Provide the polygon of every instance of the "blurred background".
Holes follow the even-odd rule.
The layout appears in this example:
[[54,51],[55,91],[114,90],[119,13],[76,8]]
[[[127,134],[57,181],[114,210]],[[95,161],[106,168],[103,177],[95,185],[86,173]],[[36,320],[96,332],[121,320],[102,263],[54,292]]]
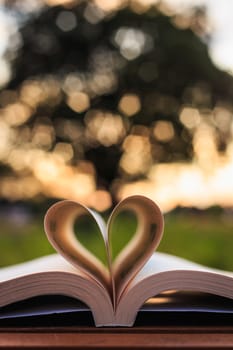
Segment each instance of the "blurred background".
[[156,201],[165,215],[165,234],[159,250],[182,256],[207,265],[233,271],[233,75],[233,3],[226,0],[174,1],[138,0],[95,0],[91,1],[73,0],[2,0],[0,4],[0,216],[1,220],[0,239],[0,267],[53,252],[45,237],[43,227],[43,216],[50,205],[60,199],[74,199],[100,212],[106,217],[117,202],[128,195],[143,194]]

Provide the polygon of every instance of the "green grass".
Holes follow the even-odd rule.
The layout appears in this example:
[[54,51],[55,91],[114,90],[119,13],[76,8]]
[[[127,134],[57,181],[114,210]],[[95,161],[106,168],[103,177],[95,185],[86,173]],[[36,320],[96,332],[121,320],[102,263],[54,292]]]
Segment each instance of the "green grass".
[[40,220],[35,220],[35,222],[22,226],[16,227],[10,222],[1,222],[0,235],[0,267],[6,266],[18,263],[25,261],[30,260],[37,257],[50,254],[54,252],[54,250],[49,243],[45,235],[43,228],[43,224]]
[[233,271],[233,218],[224,216],[223,214],[214,215],[210,213],[198,213],[200,214],[182,213],[179,214],[171,213],[165,216],[165,226],[164,235],[158,250],[180,256],[208,266]]
[[[165,229],[164,236],[159,246],[158,250],[180,256],[197,262],[206,265],[214,267],[233,271],[233,218],[229,217],[224,217],[223,213],[214,214],[209,212],[205,213],[195,213],[183,211],[176,213],[170,213],[165,216]],[[44,233],[42,219],[38,218],[24,226],[16,227],[13,223],[2,220],[0,231],[0,267],[10,265],[35,258],[40,256],[49,254],[54,252],[47,239]],[[131,235],[135,228],[135,218],[122,213],[122,214],[115,223],[112,241],[113,247],[113,255],[115,256],[125,243],[129,240]],[[89,246],[92,252],[104,260],[103,255],[103,246],[98,235],[92,235],[88,233],[95,230],[93,223],[88,224],[84,221],[76,226],[79,232],[78,236],[83,245]]]

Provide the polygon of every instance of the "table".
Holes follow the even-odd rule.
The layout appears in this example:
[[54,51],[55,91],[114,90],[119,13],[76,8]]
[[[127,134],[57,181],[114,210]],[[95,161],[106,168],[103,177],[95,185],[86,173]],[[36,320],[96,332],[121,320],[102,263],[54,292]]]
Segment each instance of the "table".
[[49,327],[45,328],[41,327],[25,328],[0,328],[0,349],[10,349],[37,348],[62,349],[67,348],[98,349],[128,349],[132,348],[139,349],[162,349],[171,349],[175,348],[182,349],[233,349],[233,326],[214,327],[166,326],[154,326],[152,327],[112,328],[78,327]]

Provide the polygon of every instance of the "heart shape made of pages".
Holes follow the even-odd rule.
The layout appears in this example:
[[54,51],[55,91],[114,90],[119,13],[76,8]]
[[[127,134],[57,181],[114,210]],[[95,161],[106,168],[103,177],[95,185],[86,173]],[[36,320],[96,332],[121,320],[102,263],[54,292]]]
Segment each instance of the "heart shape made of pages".
[[[50,207],[45,216],[45,231],[50,242],[58,252],[80,270],[98,283],[104,286],[112,296],[115,305],[129,282],[148,260],[155,250],[161,239],[163,231],[163,217],[159,208],[153,201],[143,196],[136,195],[128,197],[120,202],[113,210],[106,226],[102,218],[97,214],[78,202],[67,200],[59,202]],[[88,216],[98,227],[105,247],[107,259],[107,266],[104,265],[97,257],[81,244],[74,231],[74,222],[84,215]],[[126,244],[113,261],[112,252],[112,234],[115,220],[120,213],[125,211],[131,211],[136,215],[137,221],[137,229],[130,241]]]

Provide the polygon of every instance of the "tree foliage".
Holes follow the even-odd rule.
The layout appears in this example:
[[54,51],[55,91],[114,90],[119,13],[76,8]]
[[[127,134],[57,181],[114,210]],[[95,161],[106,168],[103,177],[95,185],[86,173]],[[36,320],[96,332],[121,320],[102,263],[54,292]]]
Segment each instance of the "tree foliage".
[[[57,144],[71,145],[73,152],[68,162],[75,166],[84,160],[90,161],[95,167],[98,185],[110,189],[116,179],[131,181],[145,176],[153,163],[172,162],[193,158],[192,142],[194,127],[187,127],[180,117],[183,107],[189,107],[207,114],[217,106],[223,105],[232,111],[233,89],[233,80],[231,76],[217,68],[209,58],[207,38],[203,34],[197,35],[199,15],[205,15],[199,10],[194,12],[185,28],[180,28],[177,18],[163,13],[158,6],[152,6],[146,12],[138,13],[129,6],[107,14],[91,2],[83,2],[72,7],[44,7],[41,11],[30,17],[20,29],[22,45],[13,64],[13,76],[7,87],[1,92],[0,101],[5,109],[8,100],[12,103],[19,100],[25,105],[30,107],[30,112],[25,121],[14,127],[24,134],[28,142],[34,142],[34,146],[42,149],[49,153],[54,151]],[[223,152],[229,137],[228,130],[222,130],[210,120],[218,136],[218,146]],[[50,141],[36,140],[36,133],[44,139],[47,132],[51,134]]]

